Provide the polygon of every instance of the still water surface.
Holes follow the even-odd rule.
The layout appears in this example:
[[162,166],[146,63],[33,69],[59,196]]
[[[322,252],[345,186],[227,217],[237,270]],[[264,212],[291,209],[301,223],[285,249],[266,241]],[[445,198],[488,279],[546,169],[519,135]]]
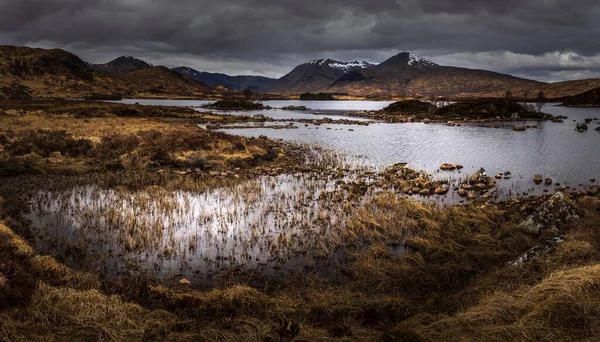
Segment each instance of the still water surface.
[[[252,137],[263,135],[271,138],[312,144],[336,150],[363,159],[365,164],[381,168],[396,162],[407,162],[410,167],[436,173],[440,165],[447,162],[465,165],[464,173],[472,173],[482,166],[491,174],[508,171],[514,175],[511,187],[520,181],[528,185],[534,174],[539,173],[565,185],[575,186],[588,183],[591,178],[600,179],[600,132],[595,131],[599,122],[593,120],[588,131],[581,133],[575,131],[576,122],[582,122],[587,118],[600,118],[600,108],[567,108],[549,104],[542,110],[550,114],[567,116],[565,123],[539,122],[519,123],[519,125],[537,125],[537,128],[521,132],[512,131],[508,126],[497,128],[468,124],[452,127],[441,124],[408,123],[404,124],[375,123],[368,126],[328,125],[310,126],[298,125],[299,129],[283,130],[259,128],[236,130],[224,130],[230,133]],[[263,101],[265,105],[280,108],[284,106],[304,106],[311,109],[306,111],[290,111],[274,110],[235,112],[231,114],[249,115],[262,114],[278,119],[311,118],[317,119],[327,116],[334,118],[352,118],[343,114],[351,111],[383,109],[392,101],[291,101]],[[211,101],[171,100],[141,100],[129,99],[121,102],[142,104],[201,107]]]

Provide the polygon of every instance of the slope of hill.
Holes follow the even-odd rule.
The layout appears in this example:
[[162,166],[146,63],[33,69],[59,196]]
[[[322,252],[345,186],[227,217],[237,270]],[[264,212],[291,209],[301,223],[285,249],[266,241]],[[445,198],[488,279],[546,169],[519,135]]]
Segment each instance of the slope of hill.
[[317,92],[326,90],[338,79],[356,70],[366,69],[375,65],[371,63],[362,61],[346,62],[336,61],[328,58],[311,61],[298,66],[289,73],[263,88],[263,91],[288,94],[298,94],[308,92]]
[[180,74],[163,66],[158,66],[132,72],[122,75],[117,78],[123,84],[120,93],[126,96],[143,97],[169,97],[175,95],[183,97],[201,97],[207,95],[217,96],[225,91],[224,89],[206,85],[189,77]]
[[403,94],[413,96],[461,96],[506,89],[510,87],[540,85],[541,83],[494,72],[454,67],[442,66],[428,60],[409,53],[403,52],[378,65],[361,70],[357,70],[347,74],[332,83],[326,90],[330,92],[345,93],[356,95],[377,94],[384,95]]
[[230,91],[221,87],[208,86],[200,82],[181,75],[164,67],[144,67],[145,62],[128,58],[115,60],[113,72],[122,73],[129,68],[139,70],[118,75],[97,71],[97,68],[90,65],[71,53],[58,49],[48,50],[9,46],[0,46],[0,98],[79,98],[97,94],[119,94],[129,97],[196,97],[219,98]]
[[104,64],[88,64],[92,69],[99,72],[104,72],[110,74],[124,74],[135,71],[145,69],[151,68],[153,65],[144,61],[140,59],[129,56],[122,56]]
[[594,88],[594,89],[584,92],[580,94],[566,97],[563,101],[562,106],[600,106],[600,88]]
[[277,80],[276,79],[260,76],[231,76],[220,73],[216,73],[202,72],[189,67],[178,67],[171,69],[177,72],[209,85],[222,86],[232,90],[242,90],[249,89],[255,92],[259,92],[273,82]]
[[[547,99],[553,100],[562,101],[564,97],[577,95],[593,89],[600,88],[600,78],[590,79],[574,80],[550,83],[533,86],[519,87],[512,87],[509,89],[516,98],[525,98],[534,99],[537,95],[538,92],[542,91]],[[491,96],[495,96],[500,97],[505,93],[499,92],[493,92],[484,95]]]

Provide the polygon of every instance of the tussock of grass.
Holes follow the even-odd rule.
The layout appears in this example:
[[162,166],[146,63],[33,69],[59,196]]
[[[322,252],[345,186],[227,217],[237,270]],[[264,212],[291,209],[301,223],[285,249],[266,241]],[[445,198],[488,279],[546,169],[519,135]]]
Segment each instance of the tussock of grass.
[[402,324],[396,329],[400,330],[408,328],[412,324],[416,325],[411,328],[427,340],[436,340],[453,341],[464,340],[464,336],[470,336],[470,340],[479,341],[582,340],[596,336],[600,331],[600,264],[552,273],[535,286],[529,286],[512,293],[497,293],[485,299],[478,305],[454,316],[441,319],[429,324],[423,322],[417,323],[418,317]]

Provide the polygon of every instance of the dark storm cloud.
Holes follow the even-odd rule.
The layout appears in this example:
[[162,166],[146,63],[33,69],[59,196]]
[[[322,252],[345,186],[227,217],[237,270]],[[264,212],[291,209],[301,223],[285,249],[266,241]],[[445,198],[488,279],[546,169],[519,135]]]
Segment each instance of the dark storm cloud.
[[210,71],[280,75],[302,61],[328,56],[340,59],[365,59],[378,62],[400,51],[417,52],[438,62],[534,76],[540,79],[567,78],[571,75],[593,74],[600,69],[600,46],[595,39],[600,33],[600,4],[596,1],[574,1],[552,0],[523,1],[509,0],[504,1],[390,0],[380,1],[336,0],[328,1],[306,0],[236,0],[222,1],[190,0],[0,0],[0,43],[7,44],[65,48],[92,62],[103,62],[124,54],[135,55],[154,63],[172,66],[183,64]]

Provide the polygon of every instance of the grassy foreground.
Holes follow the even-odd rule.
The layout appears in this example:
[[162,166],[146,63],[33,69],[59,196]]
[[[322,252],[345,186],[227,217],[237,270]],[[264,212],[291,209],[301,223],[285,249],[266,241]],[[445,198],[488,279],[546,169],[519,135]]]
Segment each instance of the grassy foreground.
[[[12,341],[51,340],[188,340],[225,341],[230,340],[285,341],[342,339],[349,340],[429,341],[439,340],[464,341],[593,340],[600,328],[600,265],[598,222],[600,215],[600,197],[581,197],[575,203],[583,218],[565,229],[568,239],[550,253],[520,267],[507,267],[506,262],[536,243],[535,239],[515,230],[514,224],[521,215],[496,207],[457,207],[442,209],[383,194],[367,207],[361,209],[353,220],[349,234],[370,236],[370,245],[341,270],[346,277],[337,281],[308,277],[302,281],[255,289],[240,283],[232,283],[210,291],[196,291],[184,285],[168,288],[133,279],[115,283],[106,282],[89,273],[76,272],[48,257],[37,253],[5,224],[0,224],[0,339]],[[413,231],[412,237],[406,241],[411,250],[398,258],[391,255],[384,242],[401,231]]]
[[[325,279],[312,274],[303,279],[255,287],[234,280],[205,292],[183,283],[169,288],[144,278],[114,280],[102,279],[95,272],[76,271],[33,249],[27,241],[27,224],[19,218],[25,184],[77,174],[85,181],[95,179],[107,186],[200,188],[208,182],[206,177],[182,177],[176,173],[194,167],[205,173],[239,169],[238,175],[260,167],[276,168],[297,161],[284,147],[264,139],[246,139],[202,131],[189,123],[198,114],[174,108],[167,117],[164,111],[133,107],[139,113],[120,117],[113,110],[132,109],[127,107],[85,105],[93,114],[79,117],[64,106],[34,110],[9,105],[1,115],[0,199],[0,341],[322,341],[333,340],[366,341],[480,341],[597,340],[600,328],[600,196],[577,197],[572,201],[581,218],[562,228],[566,241],[537,259],[512,268],[507,263],[551,236],[528,236],[516,227],[540,203],[536,198],[512,203],[443,207],[419,203],[384,192],[353,211],[343,238],[363,247],[354,253],[347,264],[338,266],[339,278]],[[387,246],[403,242],[408,249],[397,257]]]

